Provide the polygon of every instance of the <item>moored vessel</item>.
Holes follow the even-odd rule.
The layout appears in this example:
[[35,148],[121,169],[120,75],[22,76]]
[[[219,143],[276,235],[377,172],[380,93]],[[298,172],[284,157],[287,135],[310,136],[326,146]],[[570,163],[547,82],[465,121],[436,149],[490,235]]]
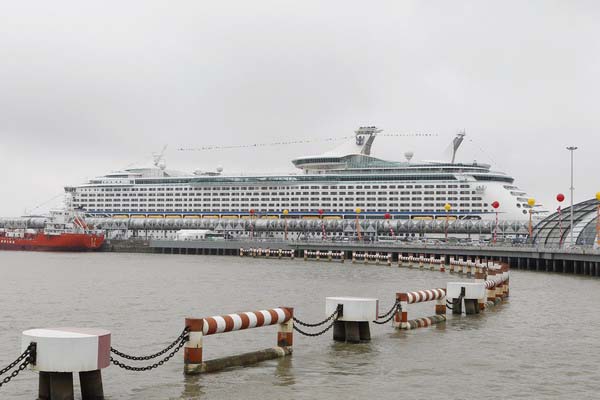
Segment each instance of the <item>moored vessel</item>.
[[451,143],[452,157],[446,161],[413,161],[414,152],[404,152],[406,161],[390,161],[374,157],[371,152],[375,139],[382,129],[372,126],[358,128],[353,137],[334,150],[315,156],[310,155],[296,158],[291,163],[302,172],[279,174],[224,174],[222,167],[212,172],[196,171],[192,174],[167,169],[162,153],[155,156],[153,166],[129,168],[92,179],[83,184],[64,188],[72,196],[74,205],[83,209],[86,215],[95,218],[197,218],[205,219],[252,218],[282,219],[286,210],[287,218],[326,218],[355,219],[357,210],[361,210],[361,218],[384,218],[387,214],[393,219],[430,220],[444,219],[479,220],[495,220],[497,213],[505,220],[527,220],[531,212],[538,214],[541,205],[529,206],[527,193],[514,185],[514,178],[503,172],[493,170],[490,165],[477,162],[457,162],[456,154],[466,134],[461,131]]
[[53,211],[42,229],[28,229],[27,227],[17,228],[7,228],[0,230],[0,250],[45,251],[86,251],[99,249],[102,245],[104,241],[104,234],[87,225],[84,219],[76,214],[68,211]]

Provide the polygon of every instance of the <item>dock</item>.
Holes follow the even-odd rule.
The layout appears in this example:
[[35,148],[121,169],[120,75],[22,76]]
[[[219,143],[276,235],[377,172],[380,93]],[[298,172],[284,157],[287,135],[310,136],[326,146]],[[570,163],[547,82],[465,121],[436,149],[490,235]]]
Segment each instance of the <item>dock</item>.
[[464,260],[477,259],[487,259],[507,263],[512,269],[572,274],[598,277],[600,273],[600,250],[585,248],[563,249],[547,247],[519,246],[499,246],[427,245],[354,242],[316,241],[311,242],[274,240],[270,241],[244,240],[196,240],[192,241],[170,240],[134,240],[108,241],[104,251],[197,255],[228,256],[240,256],[241,249],[269,249],[273,254],[272,258],[276,258],[276,250],[292,250],[295,258],[303,259],[306,251],[318,251],[324,254],[331,252],[343,252],[346,259],[351,260],[353,253],[390,254],[392,263],[397,263],[399,257],[414,255],[434,256],[447,259],[451,257]]

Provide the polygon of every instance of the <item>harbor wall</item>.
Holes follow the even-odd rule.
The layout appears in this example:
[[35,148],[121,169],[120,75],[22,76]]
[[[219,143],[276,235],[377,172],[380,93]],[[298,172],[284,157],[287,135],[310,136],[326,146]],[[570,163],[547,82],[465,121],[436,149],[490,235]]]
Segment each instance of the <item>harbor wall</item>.
[[132,239],[128,240],[110,240],[103,246],[102,251],[145,253],[201,255],[217,255],[240,256],[241,251],[269,249],[270,258],[275,258],[278,250],[291,250],[294,258],[305,258],[305,252],[317,252],[324,255],[319,261],[328,261],[327,252],[343,253],[345,259],[349,260],[353,258],[353,253],[389,255],[391,263],[397,263],[401,256],[422,256],[443,258],[447,261],[452,257],[466,261],[478,259],[496,261],[506,263],[514,269],[522,270],[551,272],[590,276],[600,276],[600,252],[592,249],[566,249],[527,247],[473,246],[450,246],[438,245],[420,246],[416,245],[404,246],[395,246],[390,244],[372,243],[310,242],[285,241],[227,240],[151,240]]

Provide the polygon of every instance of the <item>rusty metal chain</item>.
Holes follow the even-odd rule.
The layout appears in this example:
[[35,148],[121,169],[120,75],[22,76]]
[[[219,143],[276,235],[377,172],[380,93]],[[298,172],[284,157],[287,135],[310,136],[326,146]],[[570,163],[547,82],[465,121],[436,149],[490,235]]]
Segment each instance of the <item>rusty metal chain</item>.
[[156,353],[150,355],[144,356],[134,356],[123,353],[112,347],[111,347],[110,351],[114,354],[123,358],[130,360],[139,361],[150,360],[160,356],[166,353],[178,344],[182,339],[186,337],[186,336],[190,329],[187,326],[182,332],[177,338],[177,339],[164,349]]
[[386,313],[382,315],[378,315],[377,318],[378,319],[382,319],[387,317],[391,314],[397,309],[397,306],[399,303],[397,299],[394,304],[392,306],[390,310]]
[[109,359],[112,363],[120,368],[131,371],[146,371],[154,369],[159,367],[163,365],[171,359],[185,344],[189,340],[189,336],[187,334],[180,339],[179,338],[179,343],[166,357],[159,361],[151,365],[140,367],[130,366],[120,362],[112,357]]
[[329,317],[322,321],[314,324],[308,323],[303,322],[295,317],[293,317],[293,321],[298,324],[305,327],[317,327],[323,325],[331,320],[337,316],[338,312],[337,308]]
[[12,363],[8,366],[4,368],[0,371],[0,375],[4,374],[16,366],[19,362],[23,362],[14,370],[7,376],[0,381],[0,388],[5,384],[7,384],[30,364],[35,364],[36,352],[35,353],[36,343],[30,343],[26,350]]
[[4,374],[13,368],[17,365],[29,355],[31,351],[31,344],[18,358],[6,367],[1,370],[0,371],[0,376]]
[[464,296],[462,294],[457,298],[456,298],[453,300],[446,300],[446,307],[451,310],[453,310],[453,307],[462,304],[462,301]]
[[[395,317],[396,313],[401,313],[402,309],[401,305],[399,301],[396,301],[396,302],[393,306],[386,314],[379,316],[378,315],[378,320],[371,321],[376,324],[381,325],[385,324],[389,322]],[[386,320],[382,321],[377,321],[380,319],[385,318],[388,317]]]
[[293,328],[295,331],[305,336],[312,337],[316,337],[324,334],[331,329],[334,325],[337,319],[336,317],[336,320],[332,321],[330,325],[329,325],[324,329],[323,330],[316,333],[309,333],[302,330],[301,329],[294,325]]

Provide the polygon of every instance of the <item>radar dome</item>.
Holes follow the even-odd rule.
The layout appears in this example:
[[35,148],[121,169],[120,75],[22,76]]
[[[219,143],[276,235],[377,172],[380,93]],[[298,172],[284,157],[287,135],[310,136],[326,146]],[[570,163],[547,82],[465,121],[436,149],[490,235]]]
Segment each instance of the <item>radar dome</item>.
[[220,173],[223,172],[223,168],[222,166],[218,166],[216,170],[219,174]]
[[414,152],[410,151],[408,151],[404,153],[404,155],[407,161],[410,162],[412,159],[414,155]]

